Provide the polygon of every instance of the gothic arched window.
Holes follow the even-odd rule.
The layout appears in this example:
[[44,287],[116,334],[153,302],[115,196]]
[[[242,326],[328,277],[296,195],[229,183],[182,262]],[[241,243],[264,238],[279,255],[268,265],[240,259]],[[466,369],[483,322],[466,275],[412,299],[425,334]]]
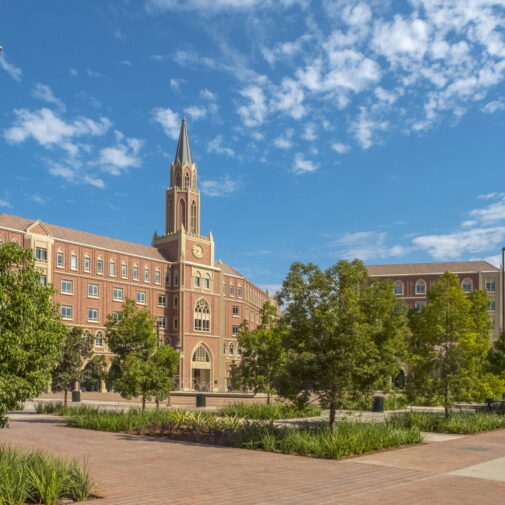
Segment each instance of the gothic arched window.
[[184,185],[184,189],[187,189],[189,187],[190,183],[190,176],[188,171],[185,176]]
[[197,208],[196,203],[194,200],[191,205],[191,232],[195,234],[197,233]]
[[175,186],[177,187],[181,187],[181,177],[180,172],[177,172],[176,175]]
[[204,299],[200,299],[196,303],[194,311],[194,327],[195,331],[201,331],[210,332],[210,311],[208,302]]
[[193,355],[192,361],[201,362],[210,362],[210,355],[207,349],[202,345],[200,345],[195,351]]

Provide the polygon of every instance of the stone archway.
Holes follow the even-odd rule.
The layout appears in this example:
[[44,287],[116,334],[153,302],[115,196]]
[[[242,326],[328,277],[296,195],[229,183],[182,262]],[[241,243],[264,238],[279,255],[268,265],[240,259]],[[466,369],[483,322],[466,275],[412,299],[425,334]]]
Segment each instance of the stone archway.
[[205,344],[199,343],[194,349],[192,353],[191,364],[191,389],[198,391],[212,391],[212,358],[210,350]]

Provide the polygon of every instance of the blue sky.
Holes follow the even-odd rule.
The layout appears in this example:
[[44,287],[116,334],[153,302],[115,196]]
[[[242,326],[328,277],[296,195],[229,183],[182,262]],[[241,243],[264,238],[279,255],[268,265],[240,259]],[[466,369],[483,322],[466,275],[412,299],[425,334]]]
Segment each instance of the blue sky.
[[481,0],[344,1],[340,0],[116,0],[32,2],[30,0],[0,1],[0,135],[0,211],[141,243],[149,243],[154,231],[164,231],[164,194],[182,114],[188,117],[193,156],[198,165],[202,195],[202,233],[212,230],[217,244],[216,255],[263,286],[280,284],[292,261],[313,261],[325,267],[342,258],[360,257],[369,263],[382,263],[489,258],[494,262],[505,239],[504,136],[505,114],[505,1]]

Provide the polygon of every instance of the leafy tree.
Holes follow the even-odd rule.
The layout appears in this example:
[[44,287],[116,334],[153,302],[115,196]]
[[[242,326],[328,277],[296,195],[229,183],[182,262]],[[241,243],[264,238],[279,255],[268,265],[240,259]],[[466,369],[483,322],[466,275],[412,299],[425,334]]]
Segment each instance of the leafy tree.
[[266,302],[261,309],[261,324],[253,330],[249,329],[246,322],[242,323],[237,339],[242,355],[240,363],[232,373],[233,381],[244,387],[253,389],[255,393],[262,392],[267,393],[267,404],[270,404],[270,396],[275,392],[274,381],[284,366],[285,354],[282,343],[282,332],[277,323],[277,309],[270,302]]
[[505,332],[502,332],[499,338],[495,341],[488,354],[487,361],[487,369],[492,373],[496,375],[505,379]]
[[61,387],[64,391],[64,406],[67,406],[68,398],[68,391],[72,386],[75,381],[81,381],[83,377],[83,361],[90,357],[92,353],[92,343],[89,339],[85,339],[81,328],[74,327],[68,331],[63,341],[60,359],[58,364],[53,373],[53,382],[57,387]]
[[108,375],[107,370],[107,362],[105,356],[100,354],[96,354],[89,360],[83,372],[83,380],[96,381],[100,384],[107,379]]
[[173,387],[175,375],[179,361],[179,354],[170,346],[157,347],[158,340],[154,328],[156,319],[148,312],[137,308],[134,300],[126,299],[120,319],[115,319],[109,315],[106,325],[106,336],[109,348],[116,356],[115,362],[118,366],[120,373],[114,380],[114,387],[122,396],[129,399],[135,396],[142,396],[142,407],[144,410],[146,401],[154,397],[159,401],[165,399]]
[[404,341],[408,331],[405,305],[396,299],[390,283],[371,282],[363,263],[357,259],[351,262],[343,260],[323,272],[313,264],[293,263],[279,295],[279,301],[286,306],[282,319],[287,328],[284,344],[286,351],[286,367],[278,382],[278,390],[284,396],[301,403],[308,401],[313,394],[330,409],[330,427],[334,426],[336,409],[341,408],[346,400],[381,389],[389,388],[392,377],[398,373],[405,348]]
[[40,280],[40,274],[34,266],[32,251],[24,249],[13,243],[0,246],[0,427],[5,427],[7,423],[6,411],[15,408],[19,402],[23,402],[38,395],[46,388],[51,376],[51,372],[58,360],[60,353],[60,346],[66,332],[65,326],[61,323],[56,305],[52,302],[53,288],[42,286]]
[[421,394],[431,397],[442,399],[447,417],[455,398],[464,401],[481,400],[489,396],[493,396],[503,387],[503,383],[492,374],[485,372],[486,359],[490,346],[490,337],[491,325],[487,311],[488,297],[484,291],[477,290],[466,296],[456,275],[449,273],[444,273],[428,293],[428,304],[422,312],[411,314],[412,337],[409,341],[409,359],[411,371],[407,380],[407,392],[412,399]]
[[171,346],[163,345],[154,351],[148,359],[133,353],[127,355],[121,366],[121,375],[115,382],[115,388],[120,392],[122,396],[128,399],[138,396],[142,396],[142,410],[144,410],[146,402],[154,397],[159,401],[166,399],[170,393],[174,385],[174,377],[176,373],[179,362],[179,355]]

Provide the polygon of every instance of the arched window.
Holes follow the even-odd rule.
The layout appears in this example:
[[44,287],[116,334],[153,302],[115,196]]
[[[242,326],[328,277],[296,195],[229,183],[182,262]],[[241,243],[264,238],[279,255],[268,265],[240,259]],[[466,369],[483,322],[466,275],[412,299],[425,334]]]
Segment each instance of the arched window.
[[89,254],[85,254],[84,259],[84,265],[83,267],[85,272],[90,272],[91,268],[91,260]]
[[177,172],[176,175],[175,186],[177,187],[181,187],[181,177],[180,172]]
[[186,208],[185,210],[186,205],[183,199],[181,199],[179,203],[179,220],[180,224],[186,228],[187,228],[186,219]]
[[464,278],[462,282],[462,288],[465,293],[470,293],[473,289],[473,281],[469,278]]
[[77,270],[78,266],[78,257],[76,252],[74,251],[72,251],[71,256],[71,261],[70,268],[73,270]]
[[97,260],[97,273],[101,275],[103,275],[104,263],[104,261],[102,257],[100,255]]
[[195,201],[193,201],[191,205],[191,229],[190,231],[195,234],[197,233],[197,206]]
[[393,291],[395,295],[403,295],[404,291],[404,286],[402,281],[398,280],[394,282],[393,287]]
[[91,334],[89,330],[85,330],[83,333],[83,338],[86,343],[89,343],[91,340]]
[[64,266],[64,254],[62,249],[58,249],[57,252],[57,267],[59,268],[63,268]]
[[144,267],[144,282],[150,282],[150,276],[149,269],[148,267]]
[[206,274],[204,281],[204,285],[205,289],[210,289],[210,285],[211,281],[210,276],[209,274]]
[[194,352],[192,360],[195,362],[210,362],[210,355],[207,349],[202,345],[200,345]]
[[137,264],[134,264],[133,267],[133,280],[138,281],[139,279],[139,268]]
[[116,260],[112,259],[109,264],[109,270],[110,276],[116,277],[116,266],[115,261]]
[[95,335],[95,346],[99,347],[103,347],[104,336],[102,331],[98,331]]
[[201,331],[210,332],[210,311],[208,303],[205,299],[199,299],[195,306],[194,313],[194,327],[195,331]]
[[228,352],[230,355],[234,355],[234,351],[235,347],[233,342],[232,341],[229,345]]
[[155,273],[155,282],[156,284],[160,284],[161,282],[161,276],[159,268],[156,268]]
[[184,184],[184,189],[185,189],[189,188],[190,182],[190,176],[188,171],[185,175]]
[[426,282],[423,280],[421,279],[417,281],[415,287],[415,294],[418,295],[422,295],[426,294]]
[[194,286],[197,287],[201,287],[201,275],[199,271],[198,270],[195,274],[194,279]]

